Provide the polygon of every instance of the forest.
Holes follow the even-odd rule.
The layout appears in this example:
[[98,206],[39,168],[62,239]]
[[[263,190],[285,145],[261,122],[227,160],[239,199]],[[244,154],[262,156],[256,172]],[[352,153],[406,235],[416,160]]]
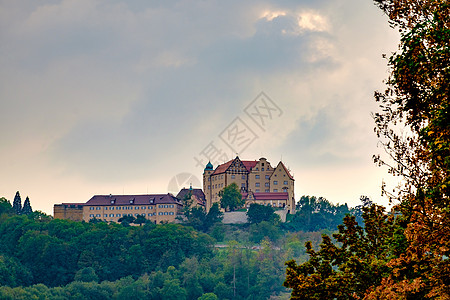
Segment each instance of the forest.
[[3,197],[0,202],[0,299],[31,299],[35,298],[58,299],[211,299],[287,299],[291,291],[283,286],[285,278],[285,261],[295,259],[302,262],[308,258],[304,244],[310,240],[317,249],[323,233],[331,233],[335,225],[347,214],[360,212],[360,208],[349,209],[346,205],[334,205],[323,198],[304,196],[298,204],[297,212],[288,223],[281,223],[271,207],[252,205],[248,212],[249,224],[222,224],[220,213],[212,218],[201,209],[195,207],[185,211],[186,217],[181,224],[142,224],[133,227],[127,222],[120,224],[95,221],[89,223],[55,219],[40,212],[23,213]]

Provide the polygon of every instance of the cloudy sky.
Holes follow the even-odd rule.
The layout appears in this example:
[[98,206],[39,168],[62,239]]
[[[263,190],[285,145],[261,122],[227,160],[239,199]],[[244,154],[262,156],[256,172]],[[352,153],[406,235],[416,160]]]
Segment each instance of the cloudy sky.
[[398,34],[388,26],[387,19],[369,0],[223,1],[66,0],[16,1],[0,0],[0,195],[12,201],[16,191],[30,198],[33,209],[52,214],[53,203],[86,202],[95,194],[119,194],[162,193],[201,179],[204,165],[210,157],[215,164],[238,154],[243,161],[266,157],[274,166],[281,158],[294,174],[297,200],[302,195],[323,196],[335,203],[358,204],[360,195],[368,195],[381,204],[387,202],[379,196],[382,179],[388,180],[386,171],[373,165],[371,156],[383,150],[378,148],[370,113],[376,109],[372,92],[381,88],[389,70],[381,54],[397,50]]

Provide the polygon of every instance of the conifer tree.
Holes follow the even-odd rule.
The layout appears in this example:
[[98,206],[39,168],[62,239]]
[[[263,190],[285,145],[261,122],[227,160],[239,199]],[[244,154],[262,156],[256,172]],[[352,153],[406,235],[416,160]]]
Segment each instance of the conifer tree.
[[13,206],[13,210],[16,214],[20,215],[22,211],[21,197],[19,191],[17,191],[15,197],[14,196]]
[[33,212],[31,207],[29,197],[27,196],[22,209],[21,213],[24,215],[28,215],[32,213]]

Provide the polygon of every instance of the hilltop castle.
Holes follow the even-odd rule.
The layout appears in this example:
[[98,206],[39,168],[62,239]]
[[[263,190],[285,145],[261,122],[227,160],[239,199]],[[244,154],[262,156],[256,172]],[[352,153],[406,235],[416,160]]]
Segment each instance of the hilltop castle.
[[236,158],[220,165],[214,169],[210,162],[206,165],[203,175],[203,189],[206,200],[206,207],[208,211],[213,204],[220,201],[218,194],[225,187],[234,182],[240,187],[241,193],[246,200],[246,207],[253,203],[256,203],[286,209],[292,214],[295,208],[294,189],[294,179],[290,172],[281,161],[274,168],[265,158],[261,158],[257,161],[241,161],[238,156]]

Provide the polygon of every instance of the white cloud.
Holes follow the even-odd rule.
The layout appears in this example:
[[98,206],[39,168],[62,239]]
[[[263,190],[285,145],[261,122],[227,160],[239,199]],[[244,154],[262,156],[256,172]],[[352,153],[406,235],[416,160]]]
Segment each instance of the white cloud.
[[321,15],[316,12],[303,12],[298,15],[298,25],[302,30],[306,30],[322,32],[330,30],[330,26],[328,21],[325,17]]

